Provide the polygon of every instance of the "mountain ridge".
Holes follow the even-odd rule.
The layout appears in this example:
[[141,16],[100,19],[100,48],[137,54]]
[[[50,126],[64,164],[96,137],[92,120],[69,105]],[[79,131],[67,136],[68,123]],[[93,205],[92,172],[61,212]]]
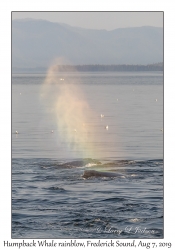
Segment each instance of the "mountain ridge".
[[61,23],[54,23],[46,20],[26,19],[17,19],[12,21],[12,67],[49,67],[55,58],[65,58],[71,64],[149,64],[163,61],[163,29],[160,27],[145,26],[128,28],[120,28],[108,31],[109,30],[103,30],[87,29],[76,27]]

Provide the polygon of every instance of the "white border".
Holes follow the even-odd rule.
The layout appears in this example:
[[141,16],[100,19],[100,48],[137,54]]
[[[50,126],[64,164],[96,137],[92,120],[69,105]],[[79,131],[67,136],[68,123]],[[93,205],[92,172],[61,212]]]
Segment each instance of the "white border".
[[0,181],[1,189],[1,207],[0,218],[1,225],[0,244],[3,249],[3,240],[11,240],[11,11],[51,11],[55,10],[62,11],[131,11],[164,11],[164,40],[165,44],[164,57],[165,68],[164,97],[164,134],[165,138],[164,151],[164,158],[165,162],[164,167],[165,172],[164,187],[165,229],[164,240],[158,240],[158,242],[162,241],[166,242],[170,241],[175,245],[174,228],[174,184],[175,168],[174,164],[175,138],[173,131],[175,127],[174,123],[175,119],[174,97],[175,85],[174,73],[175,69],[175,55],[174,48],[175,44],[174,33],[174,6],[173,1],[148,0],[146,1],[132,1],[128,0],[122,1],[91,1],[93,0],[85,1],[68,1],[54,0],[46,1],[37,0],[24,1],[8,0],[1,3],[0,28],[1,35],[0,42],[1,53],[0,58],[1,62],[0,93],[0,110],[1,118],[0,127],[1,135],[0,139],[1,167]]

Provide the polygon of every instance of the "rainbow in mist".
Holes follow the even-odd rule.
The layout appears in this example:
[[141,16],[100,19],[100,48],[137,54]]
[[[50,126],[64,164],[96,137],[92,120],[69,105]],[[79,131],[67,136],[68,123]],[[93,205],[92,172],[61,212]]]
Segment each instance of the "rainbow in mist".
[[80,153],[80,157],[84,158],[88,157],[95,158],[95,147],[93,142],[95,133],[96,135],[95,127],[89,125],[89,121],[94,117],[100,116],[94,113],[94,112],[89,106],[86,100],[84,93],[82,92],[80,84],[76,82],[76,83],[64,74],[64,78],[60,76],[57,66],[53,65],[48,69],[47,74],[42,87],[42,98],[50,102],[52,107],[50,111],[56,119],[57,124],[60,137],[64,140],[70,149],[78,154]]

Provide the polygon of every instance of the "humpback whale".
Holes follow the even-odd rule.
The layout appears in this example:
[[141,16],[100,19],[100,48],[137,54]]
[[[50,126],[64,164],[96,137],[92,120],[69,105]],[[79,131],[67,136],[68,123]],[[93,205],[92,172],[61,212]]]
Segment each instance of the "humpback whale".
[[110,172],[102,172],[94,170],[85,170],[83,175],[82,177],[86,178],[93,177],[91,176],[96,177],[123,177],[123,175],[118,173]]

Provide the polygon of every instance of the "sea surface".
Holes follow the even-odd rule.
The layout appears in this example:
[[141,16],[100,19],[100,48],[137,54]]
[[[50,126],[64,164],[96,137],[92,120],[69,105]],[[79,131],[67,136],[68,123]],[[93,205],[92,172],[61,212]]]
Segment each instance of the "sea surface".
[[[13,74],[12,79],[12,238],[68,238],[72,239],[83,238],[111,238],[127,239],[132,238],[163,238],[163,150],[163,72],[122,72],[90,73],[61,73],[53,75],[35,74]],[[94,170],[103,175],[95,174],[84,176],[86,170]],[[110,177],[104,173],[112,173]]]

